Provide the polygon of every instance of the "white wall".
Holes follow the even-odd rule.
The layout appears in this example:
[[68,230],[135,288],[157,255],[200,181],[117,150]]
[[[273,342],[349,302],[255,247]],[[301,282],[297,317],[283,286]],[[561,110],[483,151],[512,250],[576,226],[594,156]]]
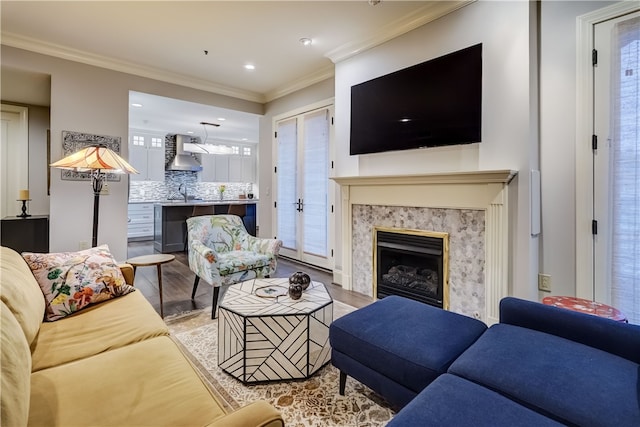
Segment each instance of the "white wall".
[[[537,67],[535,51],[536,33],[535,3],[479,1],[413,31],[336,65],[336,100],[337,176],[402,174],[493,169],[515,169],[520,173],[510,186],[515,215],[512,219],[514,235],[510,250],[514,253],[511,294],[530,299],[538,298],[536,282],[538,252],[537,239],[530,236],[530,208],[529,171],[538,167],[536,82],[535,75]],[[350,86],[475,44],[483,42],[483,98],[482,143],[471,145],[406,151],[358,156],[348,156],[349,128]]]
[[[555,295],[575,295],[576,289],[576,236],[575,232],[576,160],[575,150],[576,140],[576,17],[610,5],[616,2],[574,1],[553,1],[541,3],[540,72],[540,97],[541,115],[540,145],[542,196],[542,223],[540,271],[552,275],[552,290]],[[590,144],[590,140],[583,143]]]
[[[128,107],[129,91],[132,90],[259,114],[263,112],[264,107],[260,104],[99,68],[5,46],[1,46],[2,66],[51,75],[51,158],[54,162],[62,157],[61,139],[63,130],[121,137],[123,157],[128,158],[127,136],[128,132]],[[59,170],[51,170],[50,222],[50,248],[52,252],[77,250],[80,241],[91,242],[93,203],[93,193],[89,182],[62,181]],[[98,237],[98,244],[107,243],[117,260],[124,260],[127,256],[127,204],[128,178],[124,177],[120,182],[109,182],[110,195],[101,197]]]

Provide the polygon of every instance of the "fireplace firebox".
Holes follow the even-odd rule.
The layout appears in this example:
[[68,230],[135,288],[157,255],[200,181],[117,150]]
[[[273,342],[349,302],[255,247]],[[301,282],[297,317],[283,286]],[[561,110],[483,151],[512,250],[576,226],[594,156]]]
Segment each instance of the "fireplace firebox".
[[414,230],[374,227],[374,293],[379,299],[391,295],[399,295],[429,304],[441,308],[448,309],[448,233],[419,230]]

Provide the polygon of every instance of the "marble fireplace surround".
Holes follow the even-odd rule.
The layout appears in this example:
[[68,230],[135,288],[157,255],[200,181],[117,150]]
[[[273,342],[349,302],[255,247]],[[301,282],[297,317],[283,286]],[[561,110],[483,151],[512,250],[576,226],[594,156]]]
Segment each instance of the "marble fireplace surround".
[[[344,289],[357,291],[372,296],[373,292],[372,280],[365,276],[373,274],[372,270],[363,273],[353,266],[367,266],[372,264],[372,245],[367,246],[367,233],[372,236],[374,226],[387,226],[413,228],[411,217],[421,216],[420,223],[430,227],[436,224],[457,224],[461,220],[480,225],[471,233],[461,232],[459,241],[466,247],[450,247],[450,287],[455,294],[450,296],[450,310],[479,318],[489,324],[497,323],[499,319],[499,302],[502,297],[507,296],[509,264],[509,220],[508,184],[518,172],[512,170],[494,170],[411,175],[339,177],[332,178],[341,187],[342,219],[342,271],[337,272],[337,279]],[[484,262],[480,267],[469,267],[470,275],[463,273],[463,279],[456,278],[456,260],[451,258],[456,252],[473,256],[473,249],[483,250]],[[434,221],[424,221],[424,216],[438,216]],[[379,223],[381,215],[388,221],[383,224]],[[452,231],[430,229],[426,231]],[[472,289],[480,285],[482,289]]]

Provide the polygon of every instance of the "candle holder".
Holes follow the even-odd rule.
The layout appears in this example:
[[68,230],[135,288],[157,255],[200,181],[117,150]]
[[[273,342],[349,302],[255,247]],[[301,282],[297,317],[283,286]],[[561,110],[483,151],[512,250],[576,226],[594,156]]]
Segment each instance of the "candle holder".
[[31,199],[19,199],[16,201],[21,201],[22,203],[21,214],[15,216],[25,218],[31,216],[30,214],[27,214],[27,210],[26,203],[27,201],[31,201]]

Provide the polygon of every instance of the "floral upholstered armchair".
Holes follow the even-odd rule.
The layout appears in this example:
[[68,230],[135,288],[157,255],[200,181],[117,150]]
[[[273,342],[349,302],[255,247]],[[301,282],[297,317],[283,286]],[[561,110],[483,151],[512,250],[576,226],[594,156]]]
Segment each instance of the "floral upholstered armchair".
[[188,246],[188,260],[190,269],[196,274],[191,298],[195,298],[198,283],[201,278],[214,287],[212,310],[212,318],[216,318],[216,310],[220,287],[255,278],[268,277],[276,271],[277,257],[282,244],[282,240],[257,238],[248,233],[240,217],[233,215],[205,215],[187,218]]

